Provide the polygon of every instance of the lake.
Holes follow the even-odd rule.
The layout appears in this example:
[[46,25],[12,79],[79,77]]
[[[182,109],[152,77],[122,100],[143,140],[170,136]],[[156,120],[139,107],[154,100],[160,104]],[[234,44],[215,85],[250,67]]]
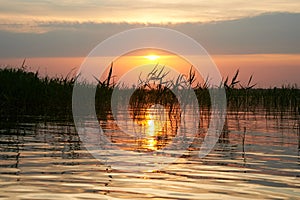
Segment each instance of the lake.
[[[77,133],[73,122],[68,120],[47,120],[34,117],[25,117],[20,120],[12,122],[1,119],[0,134],[0,199],[39,199],[43,200],[52,199],[183,199],[298,199],[300,195],[300,158],[299,113],[274,113],[269,114],[262,110],[254,112],[228,112],[226,121],[222,135],[213,149],[206,157],[200,158],[196,155],[207,127],[208,118],[201,116],[201,126],[192,145],[188,150],[188,154],[179,157],[172,163],[158,170],[139,171],[122,170],[106,164],[95,158],[86,149]],[[114,125],[112,117],[108,116],[100,121],[101,126],[106,133],[123,151],[142,152],[153,152],[162,148],[171,142],[177,131],[177,119],[168,119],[159,132],[155,130],[157,125],[153,118],[147,118],[144,113],[135,121],[146,132],[150,134],[139,139],[133,139],[121,133],[118,127]],[[126,118],[119,117],[120,121],[126,123]],[[137,164],[138,159],[133,158]]]

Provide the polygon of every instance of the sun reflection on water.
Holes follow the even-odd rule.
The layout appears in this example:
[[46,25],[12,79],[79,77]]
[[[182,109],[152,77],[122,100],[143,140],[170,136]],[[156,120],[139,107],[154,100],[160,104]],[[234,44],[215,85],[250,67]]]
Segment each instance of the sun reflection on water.
[[145,137],[143,143],[144,143],[143,147],[151,150],[155,150],[159,149],[159,141],[162,137],[162,135],[166,134],[167,116],[168,116],[165,109],[162,105],[156,104],[151,106],[151,107],[147,109],[145,117],[143,124],[145,125],[145,133],[144,131]]
[[[124,126],[124,131],[119,128],[115,123],[114,119],[107,120],[106,123],[101,124],[107,130],[116,130],[114,131],[105,131],[105,135],[111,140],[114,145],[123,150],[131,151],[144,152],[161,150],[170,144],[175,136],[177,135],[178,130],[178,126],[180,123],[180,110],[176,108],[171,109],[165,105],[156,104],[152,104],[152,106],[148,105],[143,106],[143,108],[133,107],[130,111],[130,116],[132,119],[134,124],[130,123],[126,123]],[[121,115],[123,121],[128,121],[128,115]],[[130,134],[125,130],[129,130],[129,132],[134,134]]]

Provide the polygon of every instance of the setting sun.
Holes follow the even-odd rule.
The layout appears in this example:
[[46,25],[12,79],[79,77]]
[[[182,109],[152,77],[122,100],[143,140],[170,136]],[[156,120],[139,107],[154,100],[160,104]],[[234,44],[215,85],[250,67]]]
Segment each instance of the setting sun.
[[158,59],[159,58],[161,57],[157,55],[146,55],[148,56],[143,56],[146,58],[153,61]]

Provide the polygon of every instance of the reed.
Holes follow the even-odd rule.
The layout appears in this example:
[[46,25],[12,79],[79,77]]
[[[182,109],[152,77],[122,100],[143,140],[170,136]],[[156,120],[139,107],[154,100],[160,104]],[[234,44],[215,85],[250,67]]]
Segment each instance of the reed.
[[[77,77],[70,74],[65,77],[40,77],[38,72],[30,72],[23,66],[20,68],[8,68],[0,69],[0,114],[1,118],[6,118],[25,115],[49,116],[53,117],[60,116],[72,116],[72,91],[74,83]],[[180,107],[178,100],[172,91],[176,90],[180,92],[182,87],[190,87],[195,92],[201,109],[209,109],[211,105],[209,93],[209,77],[202,83],[196,82],[195,73],[191,68],[188,75],[180,75],[172,80],[164,80],[168,73],[164,68],[155,67],[147,76],[145,80],[140,80],[135,88],[126,87],[119,84],[117,85],[112,81],[113,77],[113,63],[110,68],[106,79],[101,81],[95,77],[98,82],[95,98],[97,113],[105,112],[109,112],[111,105],[110,101],[113,90],[125,91],[134,89],[135,91],[130,100],[131,108],[141,108],[151,104],[162,104],[171,111]],[[238,113],[241,112],[254,112],[263,110],[267,116],[274,115],[281,117],[287,112],[298,114],[300,102],[300,91],[298,87],[294,85],[287,85],[280,88],[271,88],[265,89],[255,88],[256,84],[252,83],[253,77],[251,76],[246,85],[242,85],[238,79],[239,72],[238,69],[232,78],[227,77],[222,84],[225,88],[227,97],[228,110]],[[83,83],[83,87],[88,87],[88,85]],[[184,98],[189,98],[183,94]]]

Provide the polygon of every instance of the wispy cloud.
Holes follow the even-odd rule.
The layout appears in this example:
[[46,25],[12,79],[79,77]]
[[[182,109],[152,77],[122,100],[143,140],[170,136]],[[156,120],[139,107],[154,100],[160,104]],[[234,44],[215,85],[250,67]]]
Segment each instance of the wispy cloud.
[[[123,22],[156,23],[201,22],[222,21],[230,19],[237,19],[257,15],[268,12],[291,12],[295,13],[300,12],[300,5],[299,0],[288,0],[284,1],[274,0],[265,1],[257,0],[250,1],[238,0],[232,0],[228,1],[220,0],[191,0],[187,1],[177,0],[166,0],[162,1],[150,0],[120,0],[79,0],[75,1],[67,0],[56,1],[52,0],[13,0],[0,0],[0,21],[8,26],[11,24],[26,24],[33,27],[36,26],[36,22],[47,21],[89,22],[90,21],[98,23],[103,22]],[[24,30],[24,26],[21,30]]]

